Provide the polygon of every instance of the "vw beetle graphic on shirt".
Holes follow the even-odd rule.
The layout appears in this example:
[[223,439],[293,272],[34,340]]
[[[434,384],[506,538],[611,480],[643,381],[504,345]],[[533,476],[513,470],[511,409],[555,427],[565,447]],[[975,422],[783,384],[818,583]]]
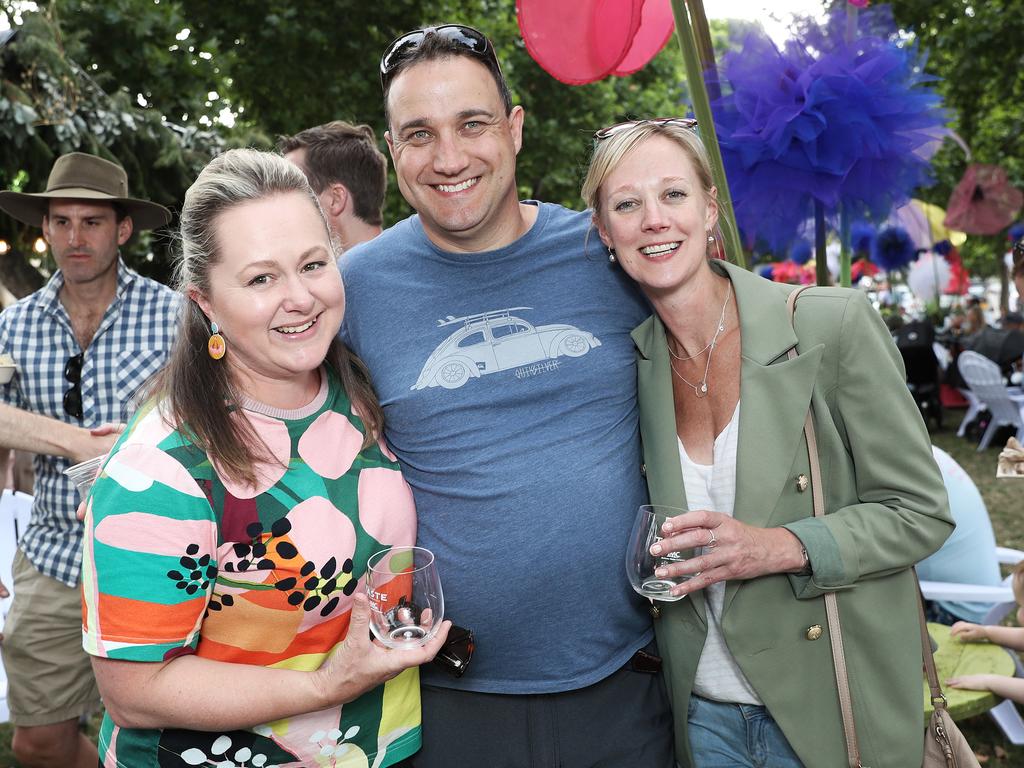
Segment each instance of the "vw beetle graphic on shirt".
[[461,317],[448,317],[438,321],[438,327],[455,326],[455,330],[430,354],[412,390],[438,386],[448,389],[459,388],[471,378],[565,356],[579,357],[601,344],[594,335],[569,324],[553,324],[537,326],[511,313],[527,311],[532,307],[514,307]]

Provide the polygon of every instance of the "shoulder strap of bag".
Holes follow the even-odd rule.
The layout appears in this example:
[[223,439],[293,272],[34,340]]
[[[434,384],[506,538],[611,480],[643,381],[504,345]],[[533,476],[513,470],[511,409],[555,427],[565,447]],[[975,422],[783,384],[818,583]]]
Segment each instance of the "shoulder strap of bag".
[[939,681],[932,651],[931,640],[928,634],[926,620],[924,612],[923,599],[915,569],[915,585],[917,589],[917,597],[919,608],[919,619],[925,674],[929,685],[931,701],[934,709],[944,709],[948,706]]
[[[830,637],[849,765],[852,768],[861,768],[861,760],[855,727],[850,689],[843,648],[837,600],[834,591],[824,595]],[[923,662],[934,710],[946,709],[946,700],[939,683],[926,624],[922,598],[916,572],[914,572],[917,597]],[[814,516],[819,517],[824,514],[823,488],[811,407],[809,408],[804,427],[805,439],[807,444]],[[799,295],[810,286],[803,286],[790,293],[787,304],[790,321],[795,330],[795,306]],[[795,347],[789,350],[788,357],[793,360],[798,354]]]
[[[831,646],[849,764],[850,768],[861,768],[861,760],[855,727],[852,701],[845,659],[837,600],[834,592],[828,592],[824,596]],[[808,453],[813,509],[814,517],[824,516],[823,487],[811,407],[805,418],[804,431]],[[800,294],[811,286],[803,286],[790,293],[787,304],[790,321],[795,330],[795,314],[796,302]],[[795,359],[798,355],[795,345],[788,353],[789,359]]]

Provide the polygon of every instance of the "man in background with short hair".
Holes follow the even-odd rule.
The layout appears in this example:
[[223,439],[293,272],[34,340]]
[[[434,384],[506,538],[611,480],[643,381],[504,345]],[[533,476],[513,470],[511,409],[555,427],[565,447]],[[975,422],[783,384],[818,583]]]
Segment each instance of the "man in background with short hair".
[[368,125],[354,125],[338,120],[304,130],[291,137],[280,137],[277,150],[303,171],[319,200],[332,232],[344,250],[376,237],[382,230],[382,212],[387,180],[387,162],[383,153],[378,149],[373,131]]

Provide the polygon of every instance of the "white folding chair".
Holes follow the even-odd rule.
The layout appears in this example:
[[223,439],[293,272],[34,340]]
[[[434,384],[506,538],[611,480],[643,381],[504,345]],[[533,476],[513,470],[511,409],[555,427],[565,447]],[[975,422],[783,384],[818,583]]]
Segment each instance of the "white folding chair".
[[[13,587],[11,570],[18,542],[22,534],[29,524],[33,499],[31,495],[4,489],[0,498],[0,579],[13,597]],[[0,628],[2,628],[2,619],[6,617],[12,597],[0,599]]]
[[[0,496],[0,579],[11,595],[0,600],[0,632],[13,599],[14,589],[12,575],[12,566],[19,539],[29,524],[33,499],[30,495],[5,489]],[[0,664],[0,722],[5,722],[10,719],[7,704],[7,679],[2,664]]]
[[968,405],[964,416],[960,424],[956,433],[957,437],[964,437],[968,426],[974,419],[975,417],[985,409],[984,405],[976,395],[968,388],[958,388],[958,392],[964,397]]
[[[1011,584],[1011,577],[1007,576],[999,586],[984,586],[969,584],[922,580],[920,584],[923,596],[927,600],[986,603],[992,604],[981,623],[986,624],[998,624],[1017,607]],[[1024,559],[1024,551],[1002,547],[996,547],[997,561],[1003,565],[1015,565]]]
[[1024,440],[1024,394],[1020,394],[1020,388],[1008,389],[1004,383],[999,366],[987,358],[973,351],[968,350],[961,353],[957,361],[959,371],[972,392],[991,414],[991,420],[980,442],[977,450],[982,451],[988,447],[997,429],[1001,426],[1009,425],[1017,429],[1017,440]]

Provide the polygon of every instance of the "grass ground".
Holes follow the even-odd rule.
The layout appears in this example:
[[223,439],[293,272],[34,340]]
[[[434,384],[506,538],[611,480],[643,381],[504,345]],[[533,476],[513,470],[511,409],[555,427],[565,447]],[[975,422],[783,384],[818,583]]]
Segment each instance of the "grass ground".
[[[933,442],[956,459],[975,481],[986,503],[998,541],[1001,545],[1024,549],[1024,481],[995,479],[995,468],[999,447],[992,447],[980,453],[975,450],[977,441],[957,438],[954,433],[961,413],[952,411],[947,414],[947,427],[932,434]],[[978,755],[979,761],[987,768],[1010,768],[1024,765],[1024,747],[1011,746],[987,714],[959,722],[961,729]],[[0,724],[0,768],[19,768],[10,751],[11,728],[9,724]],[[90,724],[90,733],[95,734],[98,727],[98,718]]]

